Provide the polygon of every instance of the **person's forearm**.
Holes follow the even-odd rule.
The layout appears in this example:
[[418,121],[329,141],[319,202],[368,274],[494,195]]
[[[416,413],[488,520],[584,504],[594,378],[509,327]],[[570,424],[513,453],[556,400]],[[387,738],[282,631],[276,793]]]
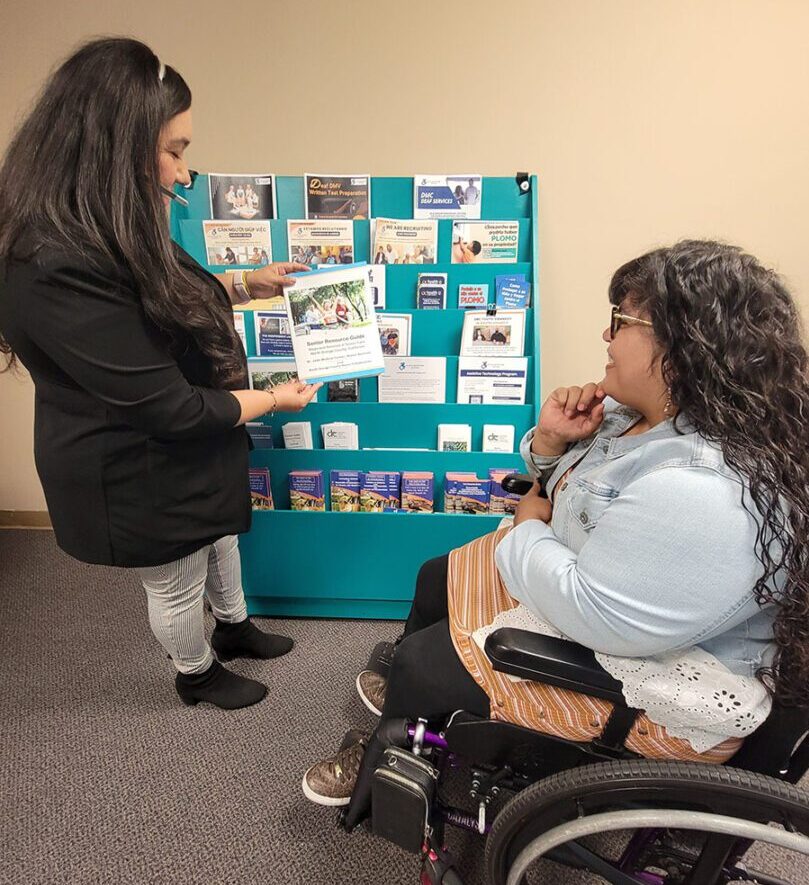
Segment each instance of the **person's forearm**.
[[239,401],[241,409],[240,417],[235,427],[260,417],[277,408],[276,396],[272,391],[254,390],[237,390],[229,392]]

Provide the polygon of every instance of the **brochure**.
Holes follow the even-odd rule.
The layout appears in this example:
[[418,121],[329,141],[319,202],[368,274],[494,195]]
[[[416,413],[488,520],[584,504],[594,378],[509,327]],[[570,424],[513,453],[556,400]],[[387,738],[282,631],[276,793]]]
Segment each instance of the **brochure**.
[[212,173],[208,175],[209,189],[210,211],[212,219],[271,219],[277,218],[275,176],[271,174],[226,174]]
[[397,471],[369,471],[360,474],[360,511],[365,512],[380,512],[399,509],[400,499],[401,474]]
[[330,470],[331,510],[341,512],[358,512],[360,508],[360,495],[361,475],[359,471],[351,470]]
[[288,477],[290,496],[290,505],[292,510],[315,511],[325,511],[325,501],[322,470],[294,470],[289,473]]
[[491,484],[490,480],[477,478],[474,474],[454,473],[446,473],[445,478],[445,512],[464,513],[475,515],[488,515]]
[[289,252],[289,260],[315,267],[323,265],[340,265],[354,263],[354,251],[353,222],[341,220],[331,221],[288,220],[287,225]]
[[491,314],[486,311],[475,310],[467,312],[464,316],[460,356],[522,356],[524,351],[525,327],[525,310],[499,310]]
[[493,358],[459,357],[457,403],[518,405],[525,404],[528,360],[524,357]]
[[377,264],[368,266],[369,277],[374,306],[377,310],[386,308],[386,270],[384,264]]
[[206,220],[202,222],[207,265],[259,265],[268,264],[272,259],[270,228],[269,221],[216,221]]
[[464,218],[479,219],[481,215],[482,189],[482,176],[478,174],[457,174],[453,175],[414,175],[414,218]]
[[274,508],[270,478],[270,473],[268,468],[249,468],[249,479],[251,499],[251,505],[253,510],[273,510]]
[[359,399],[359,383],[357,378],[329,382],[327,386],[327,402],[357,402]]
[[465,424],[443,424],[439,423],[437,428],[438,434],[437,451],[461,451],[468,452],[472,450],[471,439],[472,430],[471,425]]
[[384,357],[385,371],[378,379],[378,401],[390,403],[444,403],[446,394],[446,357]]
[[496,306],[501,306],[511,309],[522,309],[529,306],[531,287],[523,274],[511,276],[501,275],[495,277],[496,296],[495,301]]
[[259,421],[247,422],[245,425],[253,443],[255,449],[274,449],[272,427]]
[[489,288],[488,284],[461,284],[458,290],[458,308],[482,307],[485,308],[488,304],[488,292]]
[[292,342],[299,378],[308,383],[322,382],[376,375],[383,371],[385,366],[371,297],[367,265],[358,265],[341,269],[313,271],[297,275],[294,286],[285,288],[284,297],[292,329]]
[[282,435],[284,443],[284,447],[288,449],[313,449],[313,439],[311,426],[311,422],[307,421],[299,422],[288,422],[282,425]]
[[505,425],[483,424],[482,449],[485,452],[495,452],[510,453],[514,451],[515,429],[513,425]]
[[448,273],[420,273],[418,277],[416,305],[418,309],[444,309],[446,305],[446,297]]
[[505,491],[502,487],[502,479],[512,473],[519,473],[520,469],[516,467],[511,469],[503,468],[490,468],[488,472],[490,483],[489,513],[494,514],[504,514],[513,515],[520,500],[520,495]]
[[358,425],[350,422],[331,422],[321,424],[321,431],[323,439],[323,449],[342,449],[355,450],[359,449],[358,438]]
[[417,513],[432,513],[434,506],[434,473],[426,471],[420,472],[407,471],[401,474],[401,508],[406,511]]
[[411,344],[411,314],[378,313],[376,317],[379,330],[379,334],[382,351],[385,356],[410,356]]
[[366,219],[370,217],[370,176],[361,174],[357,175],[339,175],[311,174],[304,175],[306,219],[338,218],[343,219]]
[[240,310],[234,310],[233,314],[235,330],[241,341],[246,355],[247,352],[247,345],[245,319],[244,311]]
[[287,313],[279,311],[254,311],[254,319],[256,342],[256,352],[259,357],[275,357],[279,356],[292,357],[293,351]]
[[378,218],[375,222],[375,229],[373,237],[373,263],[386,265],[397,264],[431,264],[436,262],[438,228],[436,220],[402,220]]
[[519,221],[491,221],[489,222],[453,222],[451,263],[516,263],[518,259]]
[[247,360],[249,377],[249,385],[251,389],[267,390],[276,385],[297,379],[297,368],[294,362],[282,360],[263,358],[250,358]]

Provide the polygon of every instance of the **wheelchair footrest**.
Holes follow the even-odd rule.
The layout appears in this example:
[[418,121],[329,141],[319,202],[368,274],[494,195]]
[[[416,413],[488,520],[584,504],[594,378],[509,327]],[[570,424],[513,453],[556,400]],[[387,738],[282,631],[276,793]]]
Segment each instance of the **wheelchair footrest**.
[[438,770],[426,760],[398,747],[390,747],[383,753],[383,761],[374,772],[372,782],[372,829],[374,833],[415,854],[420,854],[431,830],[430,817],[437,787]]

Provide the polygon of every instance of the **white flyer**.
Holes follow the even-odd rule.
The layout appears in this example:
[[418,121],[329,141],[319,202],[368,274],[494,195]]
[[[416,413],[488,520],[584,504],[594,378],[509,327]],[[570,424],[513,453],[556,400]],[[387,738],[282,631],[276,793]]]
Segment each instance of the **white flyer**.
[[326,265],[333,266],[354,263],[354,229],[352,220],[324,220],[288,220],[287,225],[289,260],[315,267]]
[[460,355],[465,356],[519,357],[524,355],[525,326],[526,310],[498,310],[492,313],[482,310],[468,310],[464,316]]
[[446,396],[446,357],[384,357],[385,371],[378,379],[378,402],[383,403],[444,403]]
[[519,221],[490,221],[486,222],[453,222],[451,259],[452,263],[516,263],[518,259],[519,233]]
[[272,262],[270,226],[268,221],[232,221],[202,220],[207,265],[263,265]]
[[309,383],[332,381],[376,375],[385,369],[370,287],[367,265],[335,269],[323,269],[297,275],[295,285],[285,288],[284,297],[292,331],[292,344],[300,380]]
[[494,358],[460,357],[458,371],[457,402],[466,404],[517,405],[524,404],[526,396],[528,361],[526,357]]
[[438,228],[438,223],[434,220],[409,220],[376,218],[374,224],[372,259],[374,264],[390,265],[399,264],[431,264],[436,263]]
[[452,175],[426,175],[422,174],[414,176],[414,218],[460,218],[479,219],[481,215],[483,180],[480,174],[459,174]]

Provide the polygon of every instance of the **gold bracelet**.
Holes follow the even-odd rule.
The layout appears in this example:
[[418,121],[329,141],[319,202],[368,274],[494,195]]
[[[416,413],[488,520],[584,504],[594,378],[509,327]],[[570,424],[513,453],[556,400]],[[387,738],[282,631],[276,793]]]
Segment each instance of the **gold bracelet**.
[[270,418],[276,413],[278,407],[277,398],[273,390],[269,388],[266,392],[270,394],[273,398],[273,405],[270,411]]
[[252,299],[253,295],[247,283],[247,275],[248,271],[242,270],[241,273],[241,281],[242,285],[250,298]]

